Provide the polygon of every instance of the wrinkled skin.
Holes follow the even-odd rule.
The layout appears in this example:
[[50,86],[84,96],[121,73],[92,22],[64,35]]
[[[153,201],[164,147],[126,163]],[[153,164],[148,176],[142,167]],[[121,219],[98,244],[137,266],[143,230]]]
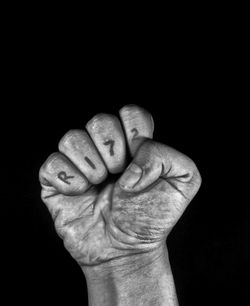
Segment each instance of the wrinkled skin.
[[[144,187],[139,185],[139,190],[122,188],[119,179],[124,170],[125,163],[116,173],[116,181],[103,180],[100,184],[90,184],[83,191],[79,190],[60,190],[53,179],[52,175],[48,176],[48,166],[54,160],[49,158],[42,167],[40,173],[40,178],[42,186],[42,198],[54,218],[56,231],[63,238],[65,246],[70,253],[80,265],[95,265],[118,258],[151,251],[157,249],[160,244],[164,243],[167,236],[199,188],[201,180],[199,173],[193,162],[182,154],[164,145],[153,142],[150,135],[144,135],[132,147],[132,140],[129,144],[132,156],[137,156],[146,176],[148,171],[153,178]],[[171,165],[165,170],[163,164],[149,164],[148,160],[154,159],[154,152],[159,152],[160,159],[164,153],[167,157],[169,150],[176,160],[177,166],[181,155],[180,169]],[[60,165],[53,168],[54,173],[60,171]],[[154,166],[157,170],[150,172]],[[65,188],[71,188],[66,183]]]

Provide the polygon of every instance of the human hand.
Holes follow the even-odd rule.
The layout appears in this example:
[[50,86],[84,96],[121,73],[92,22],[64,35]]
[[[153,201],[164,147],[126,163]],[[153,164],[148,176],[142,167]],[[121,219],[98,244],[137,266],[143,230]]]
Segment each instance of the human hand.
[[[62,138],[59,144],[59,152],[51,155],[41,167],[39,175],[42,188],[42,199],[48,208],[55,222],[56,231],[63,238],[65,246],[81,266],[93,266],[127,256],[154,251],[164,242],[169,233],[199,189],[201,182],[201,177],[193,161],[183,154],[163,144],[152,141],[154,124],[150,114],[140,107],[128,105],[120,110],[121,124],[117,117],[105,114],[99,114],[89,121],[86,126],[87,132],[80,130],[71,130]],[[126,141],[133,161],[126,167],[129,154],[126,150]],[[115,175],[116,181],[109,181],[108,172]]]

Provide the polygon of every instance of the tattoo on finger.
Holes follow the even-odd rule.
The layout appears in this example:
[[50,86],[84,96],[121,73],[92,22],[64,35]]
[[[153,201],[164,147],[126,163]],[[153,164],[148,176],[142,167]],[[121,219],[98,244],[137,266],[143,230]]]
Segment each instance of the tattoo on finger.
[[58,173],[58,178],[65,183],[69,185],[72,184],[67,180],[72,179],[74,178],[74,176],[67,175],[65,171],[62,171]]
[[134,135],[133,134],[133,139],[136,138],[139,134],[138,130],[135,128],[134,127],[131,131]]
[[87,157],[83,158],[85,159],[88,164],[89,164],[91,168],[95,170],[96,168],[95,164]]
[[113,156],[114,156],[114,142],[115,144],[114,140],[109,140],[103,143],[105,146],[110,146],[110,155]]

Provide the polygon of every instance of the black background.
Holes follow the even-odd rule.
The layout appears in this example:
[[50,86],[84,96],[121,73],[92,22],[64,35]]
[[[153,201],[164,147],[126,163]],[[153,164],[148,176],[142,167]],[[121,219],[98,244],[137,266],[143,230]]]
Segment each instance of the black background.
[[83,128],[88,120],[98,112],[117,114],[122,106],[132,103],[146,108],[153,116],[155,123],[155,140],[170,145],[191,157],[199,168],[203,182],[200,190],[171,233],[167,242],[180,305],[243,305],[249,298],[249,221],[247,203],[239,198],[246,190],[236,184],[242,182],[238,171],[244,167],[244,156],[239,138],[243,117],[240,111],[240,86],[235,78],[235,67],[219,36],[210,44],[199,36],[199,43],[194,44],[194,40],[181,38],[181,43],[171,45],[170,53],[160,53],[161,45],[152,53],[138,50],[121,42],[112,49],[105,40],[101,41],[98,48],[87,47],[69,33],[60,36],[52,34],[48,37],[42,37],[41,32],[30,32],[25,36],[16,28],[11,47],[6,46],[6,61],[7,67],[3,85],[6,94],[2,111],[2,139],[4,155],[2,162],[4,171],[3,180],[5,184],[1,193],[1,204],[8,209],[3,214],[3,253],[6,257],[2,267],[5,281],[6,305],[18,302],[26,305],[49,304],[62,305],[87,304],[87,291],[85,279],[80,269],[64,248],[62,242],[55,232],[52,221],[46,208],[40,199],[40,189],[37,172],[47,156],[57,150],[57,143],[68,130],[74,128]]

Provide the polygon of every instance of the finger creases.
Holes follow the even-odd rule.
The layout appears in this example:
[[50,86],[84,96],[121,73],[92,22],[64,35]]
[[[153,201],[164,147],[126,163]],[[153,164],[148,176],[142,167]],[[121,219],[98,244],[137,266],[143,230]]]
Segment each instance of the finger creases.
[[125,165],[126,149],[125,139],[120,122],[118,118],[112,115],[106,114],[99,114],[94,117],[87,123],[86,128],[101,156],[108,169],[112,173],[118,173],[122,171]]
[[86,131],[78,130],[71,130],[63,137],[59,143],[59,151],[66,155],[87,178],[91,184],[97,184],[101,182],[106,178],[107,174],[107,170],[94,144],[89,136]]
[[153,137],[154,125],[153,119],[150,113],[144,109],[138,106],[134,105],[127,105],[122,108],[119,113],[120,113],[121,120],[125,131],[126,137],[130,151],[133,156],[138,148],[146,137],[150,139]]
[[184,198],[190,199],[195,195],[199,188],[201,183],[201,178],[197,169],[193,161],[188,157],[172,148],[162,144],[153,142],[151,139],[143,143],[137,152],[132,162],[126,170],[119,180],[119,184],[124,190],[138,192],[143,190],[155,182],[160,178],[165,180],[170,186]]
[[81,194],[87,189],[89,184],[87,180],[80,172],[70,161],[67,157],[62,154],[58,152],[50,155],[40,169],[39,175],[40,181],[42,186],[45,191],[44,196],[48,197],[58,192],[68,195],[72,195]]

